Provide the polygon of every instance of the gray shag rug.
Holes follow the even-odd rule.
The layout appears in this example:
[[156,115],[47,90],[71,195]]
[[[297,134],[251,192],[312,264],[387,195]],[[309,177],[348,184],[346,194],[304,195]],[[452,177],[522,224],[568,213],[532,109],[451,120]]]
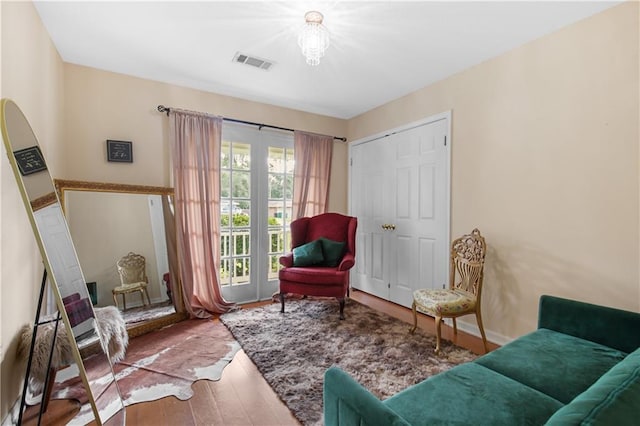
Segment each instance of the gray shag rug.
[[336,299],[308,298],[287,301],[284,315],[280,313],[280,303],[275,303],[258,308],[242,310],[222,315],[220,319],[231,332],[269,384],[303,425],[322,424],[323,374],[331,365],[338,365],[378,398],[385,399],[410,386],[461,363],[474,360],[477,355],[443,340],[439,356],[434,353],[435,337],[419,329],[413,334],[409,333],[410,325],[352,300],[347,301],[344,321],[339,320],[339,308]]

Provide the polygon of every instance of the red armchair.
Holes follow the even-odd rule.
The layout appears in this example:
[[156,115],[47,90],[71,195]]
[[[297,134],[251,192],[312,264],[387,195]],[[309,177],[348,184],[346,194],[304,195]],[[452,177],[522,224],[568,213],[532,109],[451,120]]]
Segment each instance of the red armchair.
[[336,213],[327,213],[312,217],[304,217],[291,222],[291,240],[292,252],[280,257],[279,261],[283,267],[279,272],[281,310],[284,314],[285,296],[288,293],[311,296],[334,297],[339,301],[340,309],[340,319],[344,319],[344,307],[349,285],[349,271],[355,264],[355,239],[357,224],[357,218]]

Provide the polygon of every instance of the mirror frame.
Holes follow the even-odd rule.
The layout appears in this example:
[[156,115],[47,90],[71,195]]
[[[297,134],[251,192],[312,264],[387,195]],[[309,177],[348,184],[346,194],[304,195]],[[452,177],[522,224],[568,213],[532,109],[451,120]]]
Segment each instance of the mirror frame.
[[[58,179],[54,179],[54,184],[60,200],[63,211],[66,215],[65,194],[66,191],[100,192],[111,193],[122,193],[144,195],[174,195],[174,189],[170,187],[163,187],[139,185],[84,181]],[[131,338],[144,334],[159,328],[179,322],[188,318],[188,314],[184,306],[184,302],[181,285],[178,277],[178,283],[173,288],[178,294],[177,301],[176,312],[165,316],[147,321],[127,328],[128,335]]]

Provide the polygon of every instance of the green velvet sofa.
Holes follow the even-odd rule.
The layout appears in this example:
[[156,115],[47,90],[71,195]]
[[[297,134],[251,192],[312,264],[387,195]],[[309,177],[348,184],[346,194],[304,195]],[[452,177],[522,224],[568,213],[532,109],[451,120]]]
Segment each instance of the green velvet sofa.
[[342,370],[334,366],[326,371],[324,381],[324,421],[326,426],[377,425],[588,425],[640,425],[640,314],[546,295],[539,300],[538,330],[519,338],[492,352],[418,383],[383,401],[378,399]]

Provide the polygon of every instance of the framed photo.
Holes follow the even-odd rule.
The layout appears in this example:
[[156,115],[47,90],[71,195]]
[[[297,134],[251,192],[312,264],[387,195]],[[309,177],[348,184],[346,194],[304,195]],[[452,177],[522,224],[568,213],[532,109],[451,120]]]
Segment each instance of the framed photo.
[[107,160],[110,162],[120,162],[133,163],[132,143],[133,142],[129,141],[107,140]]
[[47,167],[43,156],[38,145],[12,152],[21,174],[25,176],[42,171],[47,169]]

